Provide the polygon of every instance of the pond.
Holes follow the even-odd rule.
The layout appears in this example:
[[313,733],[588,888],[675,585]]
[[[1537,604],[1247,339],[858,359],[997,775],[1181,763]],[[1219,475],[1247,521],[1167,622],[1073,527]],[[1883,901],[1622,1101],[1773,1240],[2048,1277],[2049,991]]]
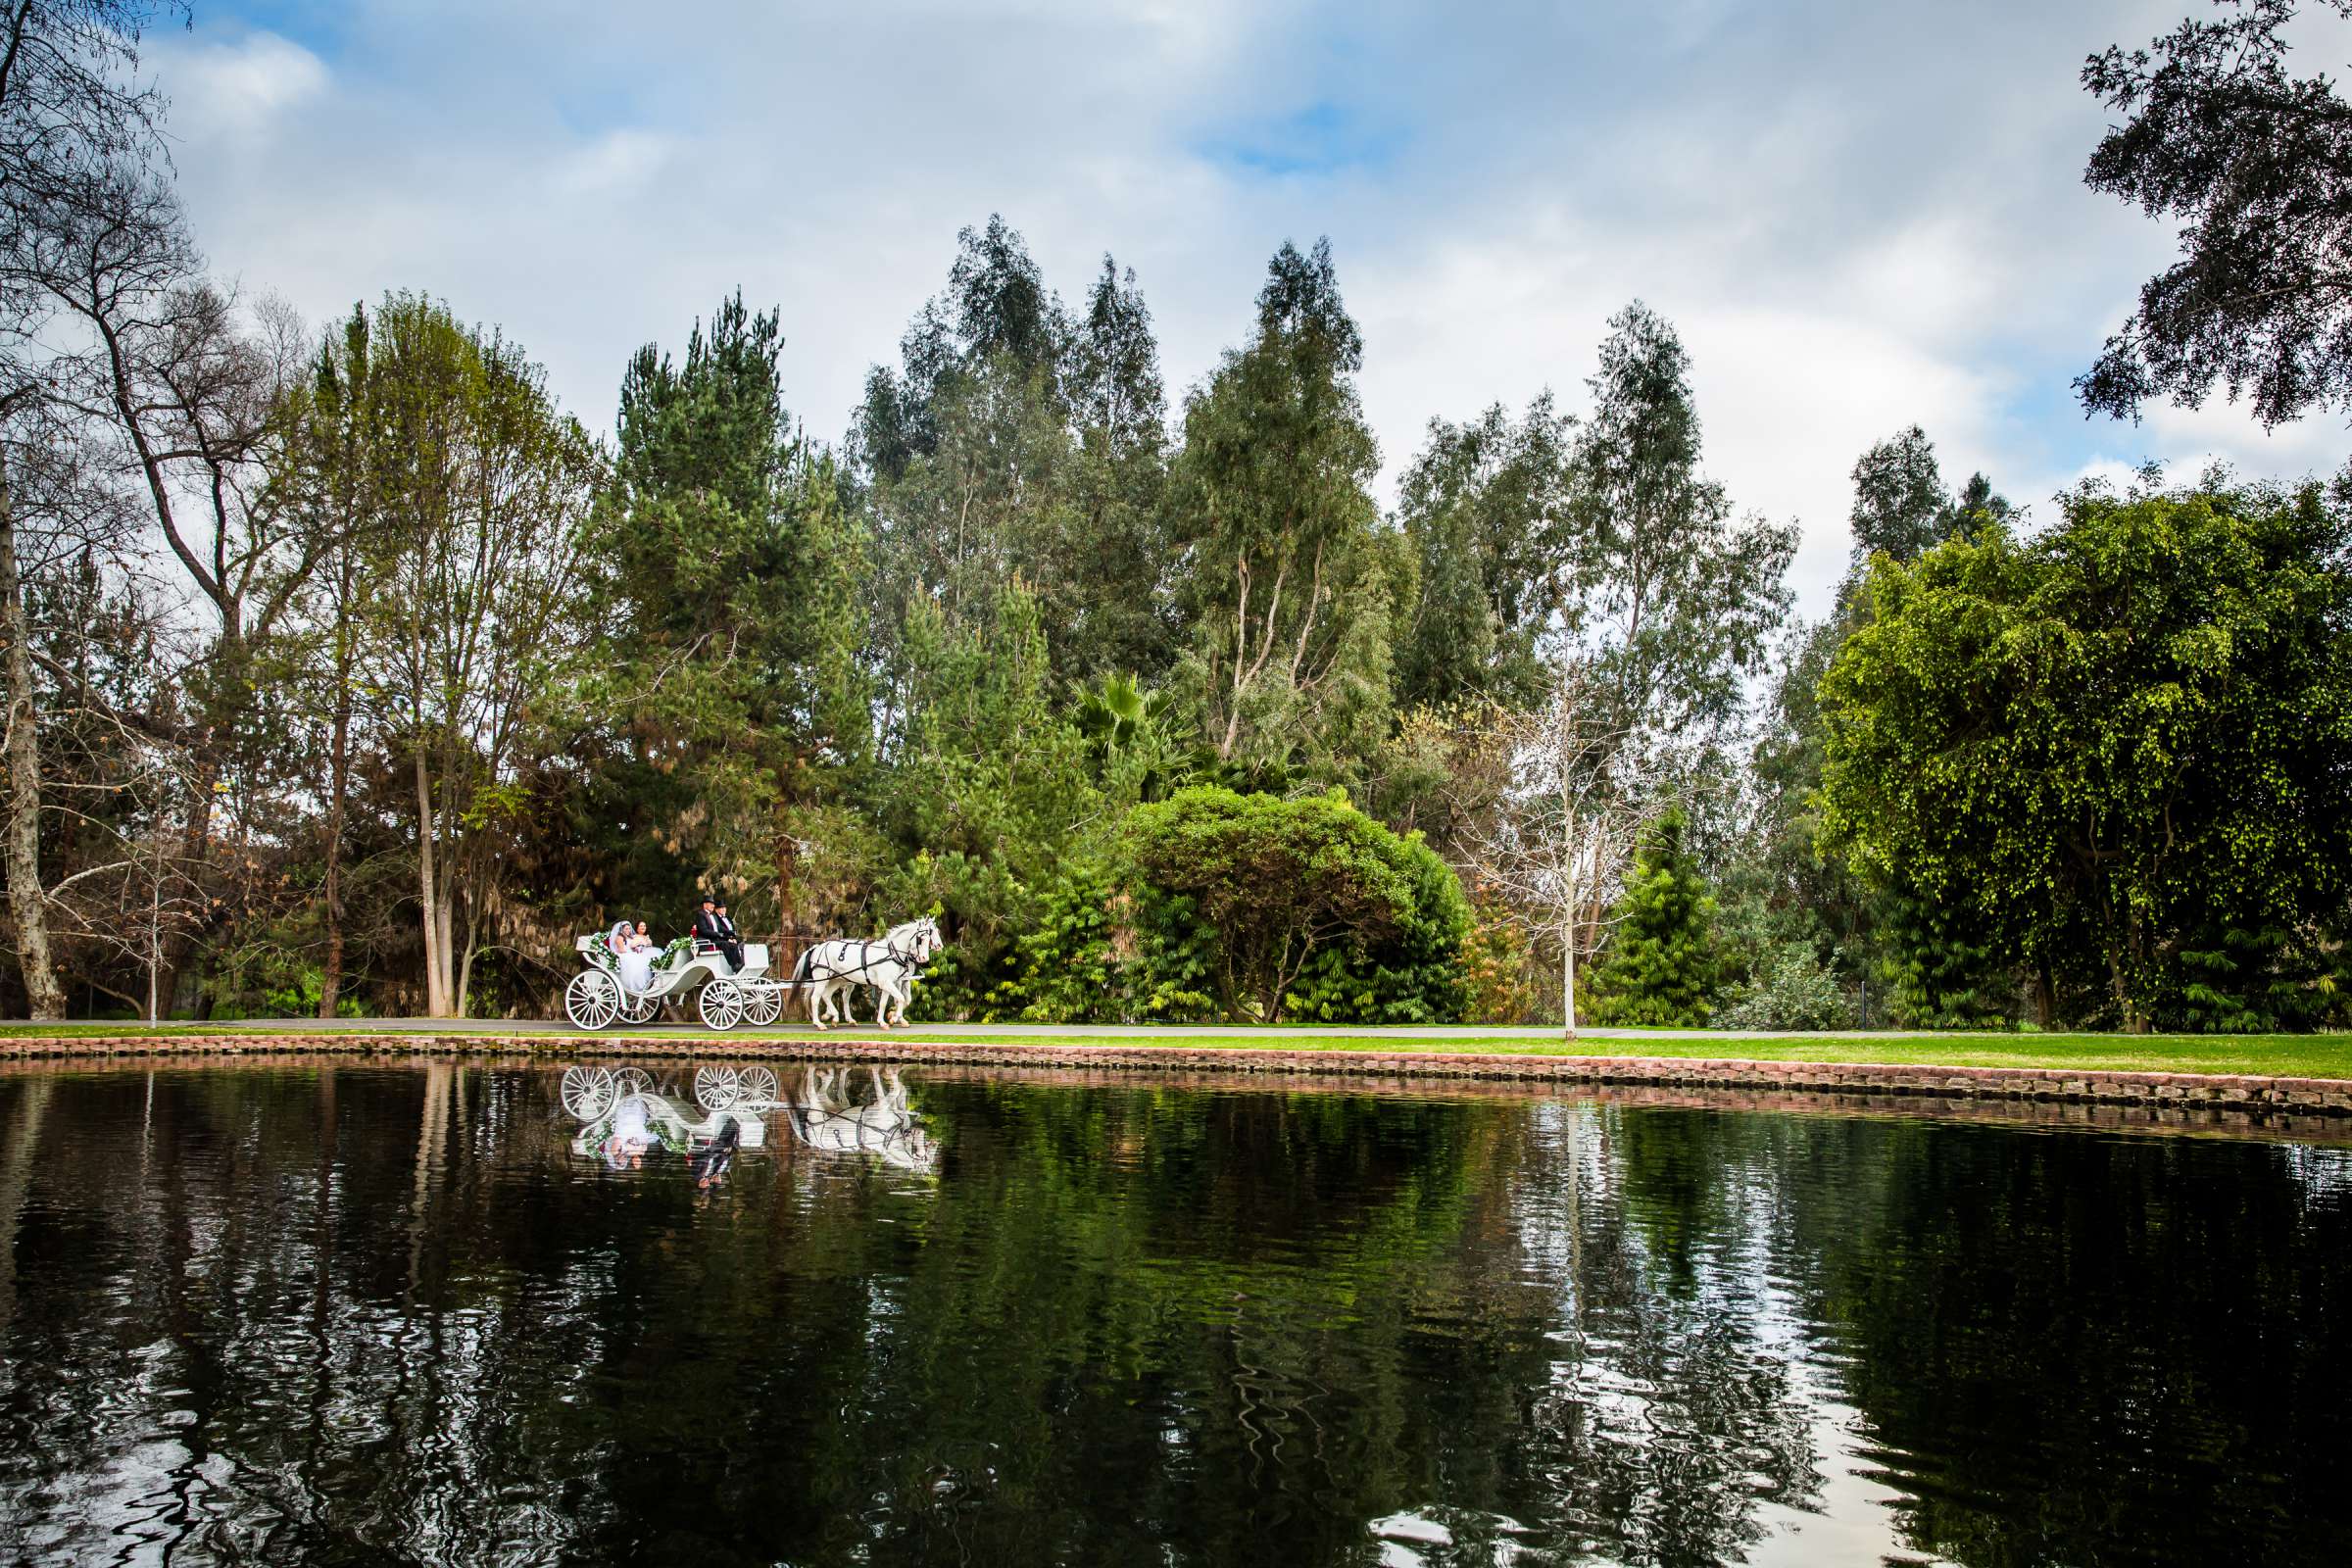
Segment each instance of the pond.
[[2352,1531],[2352,1151],[2319,1144],[1474,1092],[1310,1092],[1262,1082],[728,1065],[574,1070],[505,1064],[355,1065],[327,1061],[0,1074],[0,1561],[330,1563],[2338,1563]]

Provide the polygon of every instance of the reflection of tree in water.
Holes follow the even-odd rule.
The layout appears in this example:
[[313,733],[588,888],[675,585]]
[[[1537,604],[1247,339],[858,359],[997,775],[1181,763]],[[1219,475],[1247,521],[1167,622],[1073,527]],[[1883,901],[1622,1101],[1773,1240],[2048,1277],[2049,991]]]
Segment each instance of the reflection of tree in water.
[[1612,1559],[1642,1562],[1729,1561],[1761,1536],[1760,1503],[1809,1506],[1819,1488],[1810,1423],[1811,1393],[1793,1374],[1783,1312],[1759,1265],[1772,1216],[1771,1189],[1702,1115],[1611,1113],[1560,1102],[1538,1111],[1518,1183],[1516,1223],[1529,1264],[1545,1278],[1557,1303],[1549,1361],[1534,1389],[1516,1461],[1544,1487],[1543,1520]]
[[[0,1517],[44,1518],[38,1455],[75,1454],[95,1516],[182,1549],[293,1562],[405,1551],[432,1560],[1370,1562],[1375,1521],[1435,1562],[1493,1560],[1496,1543],[1659,1564],[1735,1559],[1783,1504],[1816,1496],[1810,1385],[1833,1381],[1869,1420],[1921,1544],[1981,1565],[2161,1554],[2086,1506],[2104,1491],[2154,1509],[2192,1546],[2253,1523],[2256,1556],[2322,1561],[2345,1503],[2320,1482],[2345,1449],[2344,1193],[2297,1173],[2294,1152],[1788,1117],[1315,1096],[913,1082],[913,1101],[942,1132],[936,1181],[777,1143],[730,1176],[736,1199],[698,1206],[688,1181],[607,1180],[580,1169],[545,1075],[444,1070],[161,1075],[59,1078],[35,1117],[20,1082],[0,1080],[0,1122],[39,1141],[17,1173],[16,1314],[0,1328]],[[2142,1502],[2166,1475],[2183,1495]],[[2266,1533],[2297,1514],[2305,1539]]]
[[2345,1370],[2352,1348],[2352,1153],[2190,1138],[2063,1137],[1910,1123],[1890,1127],[1817,1120],[1778,1131],[1785,1162],[1819,1173],[1790,1189],[1787,1253],[1803,1274],[1810,1308],[1840,1344],[1850,1397],[1869,1419],[1885,1480],[1908,1494],[1902,1524],[1915,1546],[1967,1564],[2181,1560],[2185,1543],[2204,1541],[2250,1561],[2297,1561],[2352,1537],[2352,1419]]

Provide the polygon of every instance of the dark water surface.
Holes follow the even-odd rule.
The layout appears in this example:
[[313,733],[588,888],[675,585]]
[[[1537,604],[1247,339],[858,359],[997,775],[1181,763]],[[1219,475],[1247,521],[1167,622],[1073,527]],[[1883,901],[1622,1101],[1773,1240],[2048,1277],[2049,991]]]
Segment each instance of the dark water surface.
[[2289,1143],[1522,1099],[1068,1084],[946,1073],[810,1075],[785,1066],[728,1084],[665,1070],[631,1110],[631,1083],[547,1069],[418,1066],[63,1072],[0,1077],[0,1562],[1257,1563],[2330,1563],[2352,1543],[2352,1152]]

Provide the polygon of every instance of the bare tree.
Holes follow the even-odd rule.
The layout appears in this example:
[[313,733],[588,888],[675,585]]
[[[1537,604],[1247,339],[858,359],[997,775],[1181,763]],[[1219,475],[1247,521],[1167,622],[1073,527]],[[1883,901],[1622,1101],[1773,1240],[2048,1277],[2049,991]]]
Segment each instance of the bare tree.
[[1558,665],[1544,703],[1523,711],[1496,710],[1495,736],[1509,756],[1509,779],[1493,811],[1469,837],[1479,875],[1525,914],[1533,929],[1560,944],[1566,1037],[1577,1034],[1575,992],[1578,954],[1595,949],[1642,829],[1666,805],[1657,746],[1638,730],[1623,723],[1616,691],[1592,662],[1571,659]]
[[[39,418],[51,395],[53,351],[40,340],[56,300],[39,282],[37,258],[46,243],[84,219],[125,168],[141,168],[160,153],[161,97],[135,77],[139,30],[160,9],[141,0],[10,0],[0,12],[0,423]],[[43,790],[24,591],[24,516],[11,482],[9,448],[0,442],[0,639],[8,650],[0,667],[7,735],[8,818],[5,836],[9,906],[31,1015],[40,1020],[62,1016],[64,998],[54,968],[38,854]]]

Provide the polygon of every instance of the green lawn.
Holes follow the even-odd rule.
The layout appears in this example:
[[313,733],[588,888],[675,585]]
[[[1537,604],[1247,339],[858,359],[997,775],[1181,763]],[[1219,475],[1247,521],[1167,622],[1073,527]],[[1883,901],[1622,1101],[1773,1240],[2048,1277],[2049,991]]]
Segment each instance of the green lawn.
[[[1986,1067],[2036,1067],[2352,1078],[2352,1035],[2172,1036],[1954,1034],[1890,1038],[1826,1034],[1760,1039],[1680,1034],[1570,1042],[1509,1039],[1401,1040],[1377,1037],[1285,1037],[1272,1031],[1263,1039],[1189,1036],[1173,1031],[1165,1037],[1086,1042],[1174,1048],[1510,1054],[1609,1057],[1688,1057]],[[892,1037],[913,1043],[989,1043],[1041,1046],[1037,1037],[968,1035],[927,1036],[916,1029]]]
[[[1530,1033],[1513,1037],[1448,1036],[1436,1039],[1385,1036],[1375,1031],[1345,1037],[1303,1035],[1277,1027],[1247,1036],[1203,1036],[1175,1028],[1146,1037],[1073,1035],[1086,1045],[1167,1048],[1564,1055],[1705,1057],[1839,1062],[2240,1073],[2352,1079],[2352,1034],[2230,1036],[1952,1033],[1868,1036],[1836,1033],[1753,1038],[1663,1031],[1633,1038],[1584,1039],[1573,1044]],[[1050,1048],[1054,1042],[1048,1036],[926,1031],[919,1025],[885,1038],[910,1045],[988,1044]],[[73,1023],[51,1026],[0,1025],[4,1036],[148,1035],[166,1040],[182,1031],[147,1030],[136,1023]],[[633,1030],[615,1038],[552,1034],[540,1038],[551,1048],[572,1049],[604,1038],[673,1041],[685,1050],[714,1038],[706,1030],[683,1029]],[[781,1045],[819,1038],[804,1029],[733,1032],[729,1042],[773,1039]],[[824,1039],[867,1041],[884,1038],[867,1028],[835,1032]],[[205,1033],[269,1033],[231,1023],[208,1028]],[[399,1034],[385,1034],[386,1047],[397,1050]]]

